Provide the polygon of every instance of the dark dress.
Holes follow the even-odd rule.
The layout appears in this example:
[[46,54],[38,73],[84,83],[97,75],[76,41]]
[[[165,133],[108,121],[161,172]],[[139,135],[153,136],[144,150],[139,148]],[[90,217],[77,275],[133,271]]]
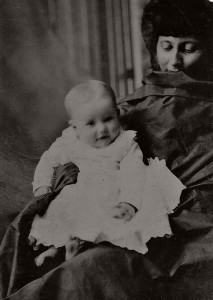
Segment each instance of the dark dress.
[[38,211],[42,214],[50,202],[64,185],[75,183],[78,171],[76,167],[71,164],[57,169],[55,187],[52,194],[33,199],[25,209],[10,226],[1,245],[0,254],[0,289],[3,298],[9,295],[8,299],[55,299],[59,300],[70,299],[103,299],[112,300],[116,299],[135,300],[173,299],[208,300],[213,299],[213,155],[213,82],[196,82],[182,73],[173,74],[152,72],[144,78],[143,86],[125,99],[120,105],[122,121],[126,128],[138,131],[137,139],[144,154],[144,159],[147,163],[147,158],[156,156],[166,159],[167,165],[182,181],[187,186],[187,190],[182,194],[181,203],[174,214],[170,216],[171,224],[174,235],[170,237],[151,239],[148,245],[149,250],[147,254],[143,255],[107,244],[95,245],[89,244],[87,250],[83,251],[70,261],[63,262],[63,250],[57,261],[50,262],[41,268],[36,268],[33,261],[35,254],[27,243],[27,238],[34,215]]

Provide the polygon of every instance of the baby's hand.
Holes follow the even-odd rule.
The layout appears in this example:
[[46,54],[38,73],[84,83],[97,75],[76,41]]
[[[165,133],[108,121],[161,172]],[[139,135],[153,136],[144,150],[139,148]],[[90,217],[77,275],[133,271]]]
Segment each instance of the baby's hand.
[[120,202],[120,203],[113,207],[112,212],[112,217],[116,219],[121,219],[125,221],[129,221],[135,216],[136,212],[136,208],[132,205],[125,202]]
[[40,196],[44,194],[49,193],[51,192],[51,188],[48,186],[43,186],[39,188],[34,192],[34,195],[35,197]]

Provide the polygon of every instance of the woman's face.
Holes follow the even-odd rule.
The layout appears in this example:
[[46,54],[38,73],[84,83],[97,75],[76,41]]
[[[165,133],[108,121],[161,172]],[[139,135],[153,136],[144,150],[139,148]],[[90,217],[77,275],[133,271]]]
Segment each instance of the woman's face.
[[188,75],[195,78],[201,78],[206,74],[208,65],[208,58],[207,51],[203,48],[202,44],[198,39],[191,37],[181,37],[163,36],[159,36],[157,44],[156,55],[157,53],[157,60],[161,70],[167,72],[175,72],[182,71]]

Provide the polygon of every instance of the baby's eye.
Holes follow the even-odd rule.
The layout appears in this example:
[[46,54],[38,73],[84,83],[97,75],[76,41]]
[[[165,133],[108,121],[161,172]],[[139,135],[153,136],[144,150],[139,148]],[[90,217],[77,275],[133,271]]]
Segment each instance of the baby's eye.
[[90,126],[94,126],[95,122],[94,121],[90,121],[85,125]]
[[109,116],[105,118],[104,121],[107,122],[111,121],[113,118],[112,116]]

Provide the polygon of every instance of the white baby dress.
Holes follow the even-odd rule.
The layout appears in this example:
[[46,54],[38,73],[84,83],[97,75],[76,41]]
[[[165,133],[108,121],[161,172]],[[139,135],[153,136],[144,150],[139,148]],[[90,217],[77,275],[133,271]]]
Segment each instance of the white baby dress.
[[[76,184],[65,186],[60,193],[50,204],[44,216],[35,215],[30,234],[37,240],[37,244],[59,247],[64,246],[70,237],[79,237],[80,239],[94,242],[109,241],[115,245],[146,254],[147,248],[146,243],[153,237],[161,237],[171,232],[168,216],[179,203],[180,195],[185,186],[167,169],[164,159],[160,161],[156,158],[150,161],[148,166],[144,165],[142,158],[142,153],[138,145],[134,140],[135,131],[122,131],[119,137],[111,144],[105,148],[97,149],[83,143],[77,138],[73,129],[69,127],[42,157],[36,170],[33,184],[34,190],[41,186],[50,185],[54,167],[73,161],[79,168],[78,180]],[[135,216],[129,221],[125,223],[123,220],[112,218],[110,213],[113,207],[120,202],[126,202],[135,206],[138,210]]]

